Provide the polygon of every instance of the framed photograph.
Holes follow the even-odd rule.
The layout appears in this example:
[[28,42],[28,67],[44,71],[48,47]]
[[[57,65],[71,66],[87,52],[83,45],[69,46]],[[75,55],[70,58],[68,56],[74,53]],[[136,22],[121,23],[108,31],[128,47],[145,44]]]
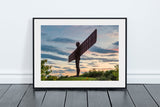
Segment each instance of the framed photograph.
[[126,88],[126,83],[127,61],[127,18],[33,18],[33,78],[33,82],[34,88]]

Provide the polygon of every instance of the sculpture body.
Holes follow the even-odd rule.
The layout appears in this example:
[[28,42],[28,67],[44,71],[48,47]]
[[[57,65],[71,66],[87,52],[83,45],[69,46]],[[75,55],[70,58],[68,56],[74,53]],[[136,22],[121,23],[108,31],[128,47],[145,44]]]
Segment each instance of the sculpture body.
[[91,47],[96,43],[97,39],[97,30],[95,29],[87,39],[83,42],[82,43],[81,45],[79,42],[76,42],[76,44],[77,48],[71,53],[68,59],[69,63],[70,62],[73,60],[75,60],[76,66],[77,75],[76,76],[78,77],[80,73],[80,69],[79,64],[80,60],[80,56],[84,54],[82,53],[84,53]]

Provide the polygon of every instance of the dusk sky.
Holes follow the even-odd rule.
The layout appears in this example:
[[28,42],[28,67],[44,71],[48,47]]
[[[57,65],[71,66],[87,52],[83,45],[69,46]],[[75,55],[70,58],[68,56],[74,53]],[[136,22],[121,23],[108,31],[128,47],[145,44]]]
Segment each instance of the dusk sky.
[[87,51],[81,56],[80,65],[80,67],[81,73],[88,72],[88,71],[93,69],[100,70],[108,70],[113,69],[115,65],[119,64],[119,53],[118,55],[119,47],[119,26],[117,25],[96,25],[92,26],[88,25],[42,25],[41,28],[41,59],[46,59],[48,60],[47,65],[50,65],[53,72],[52,71],[51,75],[58,75],[56,76],[63,75],[67,75],[71,76],[72,75],[76,75],[75,59],[71,62],[68,62],[68,57],[76,48],[76,47],[75,43],[78,42],[82,43],[96,28],[97,30],[97,42]]

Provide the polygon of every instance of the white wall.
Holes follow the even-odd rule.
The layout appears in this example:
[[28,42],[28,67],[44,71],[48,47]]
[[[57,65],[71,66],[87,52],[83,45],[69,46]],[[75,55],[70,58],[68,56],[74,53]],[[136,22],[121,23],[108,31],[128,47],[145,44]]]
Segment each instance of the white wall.
[[1,0],[0,3],[0,83],[32,83],[32,17],[127,17],[128,19],[128,83],[160,83],[160,73],[159,69],[160,63],[160,29],[160,0],[78,0],[17,0]]

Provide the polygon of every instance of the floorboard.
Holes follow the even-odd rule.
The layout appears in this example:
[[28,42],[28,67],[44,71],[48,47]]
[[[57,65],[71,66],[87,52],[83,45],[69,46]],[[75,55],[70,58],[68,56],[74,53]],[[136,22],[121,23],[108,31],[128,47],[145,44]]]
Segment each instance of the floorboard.
[[25,93],[28,87],[28,85],[12,85],[8,90],[3,96],[0,100],[0,106],[3,107],[17,107]]
[[147,91],[143,85],[128,85],[127,88],[131,97],[132,98],[134,103],[136,106],[137,107],[159,107],[157,105]]
[[159,106],[160,106],[160,85],[154,84],[156,85],[145,85],[146,89],[148,90],[150,94],[154,99]]
[[88,90],[88,107],[111,107],[108,95],[106,90]]
[[49,90],[48,90],[44,98],[44,100],[42,104],[42,107],[64,107],[65,98],[66,94],[66,91],[64,90],[51,90],[53,91]]
[[32,85],[0,85],[0,107],[159,107],[160,105],[160,84],[152,85],[146,85],[140,84],[142,85],[129,85],[128,84],[127,89],[111,89],[107,91],[106,89],[62,89],[44,90],[38,91],[34,90]]
[[43,91],[37,91],[33,90],[33,86],[31,85],[30,85],[26,93],[21,101],[21,104],[20,102],[19,107],[40,107],[43,99],[46,91],[41,90]]
[[7,90],[8,92],[8,88],[9,89],[11,85],[0,85],[0,98],[4,95]]
[[119,90],[121,89],[117,89],[115,90],[110,90],[108,91],[109,95],[112,105],[112,107],[135,107],[134,104],[131,99],[127,91],[128,90],[122,90],[124,89]]
[[65,107],[87,107],[87,91],[83,90],[69,90],[68,92],[67,90],[67,95],[66,100]]

